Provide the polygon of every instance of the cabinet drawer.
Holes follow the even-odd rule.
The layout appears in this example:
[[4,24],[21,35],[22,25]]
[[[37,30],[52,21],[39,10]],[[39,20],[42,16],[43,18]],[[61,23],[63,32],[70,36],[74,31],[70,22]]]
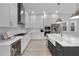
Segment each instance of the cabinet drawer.
[[60,44],[56,42],[56,55],[59,56],[63,56],[64,54],[64,50],[62,49],[64,49]]
[[60,44],[56,42],[56,48],[63,49],[63,48]]

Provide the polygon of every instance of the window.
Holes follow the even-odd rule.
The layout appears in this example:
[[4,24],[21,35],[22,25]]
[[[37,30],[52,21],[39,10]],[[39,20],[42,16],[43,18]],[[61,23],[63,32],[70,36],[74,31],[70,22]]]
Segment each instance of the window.
[[67,22],[63,22],[62,26],[62,30],[65,31],[67,31]]
[[77,30],[76,21],[71,21],[70,26],[70,31],[76,31]]

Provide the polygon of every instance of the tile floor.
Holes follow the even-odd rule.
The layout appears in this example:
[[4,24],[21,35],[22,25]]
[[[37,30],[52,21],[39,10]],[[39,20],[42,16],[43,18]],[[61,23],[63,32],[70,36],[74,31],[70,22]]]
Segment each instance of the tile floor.
[[28,46],[24,52],[22,56],[51,56],[51,54],[48,49],[46,45],[47,43],[46,42],[48,41],[44,40],[31,40],[31,41]]

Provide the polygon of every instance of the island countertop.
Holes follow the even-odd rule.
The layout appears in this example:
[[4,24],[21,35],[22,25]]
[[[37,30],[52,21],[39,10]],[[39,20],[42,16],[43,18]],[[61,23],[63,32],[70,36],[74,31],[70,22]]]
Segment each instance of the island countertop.
[[[49,34],[47,35],[49,37],[48,40],[50,40],[54,44],[54,47],[56,45],[56,42],[57,42],[63,46],[65,47],[79,46],[79,36],[73,36],[69,34],[64,34],[61,38],[61,34]],[[51,38],[49,39],[49,38]]]

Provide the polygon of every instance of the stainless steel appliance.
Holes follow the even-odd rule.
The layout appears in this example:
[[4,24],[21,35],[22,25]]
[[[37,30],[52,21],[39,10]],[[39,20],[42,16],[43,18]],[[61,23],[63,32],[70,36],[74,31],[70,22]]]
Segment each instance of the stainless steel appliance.
[[51,24],[51,28],[50,29],[51,33],[61,33],[61,29],[60,24]]

